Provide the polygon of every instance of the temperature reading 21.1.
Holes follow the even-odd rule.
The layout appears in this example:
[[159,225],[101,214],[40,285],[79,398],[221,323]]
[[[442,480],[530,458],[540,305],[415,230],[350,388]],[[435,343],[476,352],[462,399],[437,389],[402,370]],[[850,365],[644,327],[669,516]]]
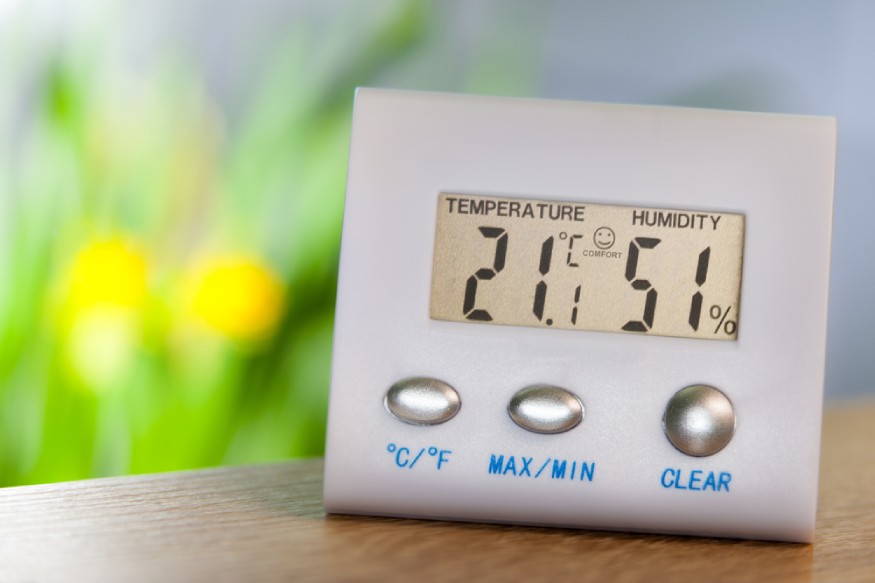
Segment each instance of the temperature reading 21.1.
[[450,321],[636,333],[695,338],[733,340],[737,338],[744,227],[744,215],[724,213],[673,210],[442,194],[440,198],[432,281],[431,318]]

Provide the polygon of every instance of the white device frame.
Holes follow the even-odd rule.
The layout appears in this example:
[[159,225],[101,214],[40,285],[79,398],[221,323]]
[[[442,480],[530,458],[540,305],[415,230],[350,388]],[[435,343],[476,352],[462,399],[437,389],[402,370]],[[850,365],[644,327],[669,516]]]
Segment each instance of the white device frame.
[[[814,540],[826,330],[836,133],[833,118],[358,89],[354,112],[339,279],[326,452],[324,499],[329,512],[800,541]],[[737,342],[447,322],[428,319],[438,193],[443,192],[739,213],[747,218]],[[698,382],[716,386],[732,400],[738,424],[733,438],[725,448],[711,457],[694,458],[677,451],[663,434],[662,417],[667,401],[679,389]],[[534,383],[548,383],[575,392],[587,408],[582,424],[567,433],[546,436],[521,429],[505,411],[515,391]],[[434,427],[404,424],[385,410],[382,397],[394,382],[413,375],[443,379],[458,391],[463,405],[455,418]],[[594,462],[594,480],[549,479],[488,473],[491,456]],[[694,470],[732,473],[729,493],[664,487],[664,471],[670,468],[688,477]],[[401,448],[427,452],[422,465],[399,467]],[[431,449],[449,452],[439,471]]]

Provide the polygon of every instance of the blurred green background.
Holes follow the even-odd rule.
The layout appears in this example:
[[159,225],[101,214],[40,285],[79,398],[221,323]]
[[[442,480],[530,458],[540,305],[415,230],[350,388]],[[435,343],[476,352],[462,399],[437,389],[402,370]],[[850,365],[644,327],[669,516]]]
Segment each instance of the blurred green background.
[[[142,3],[119,1],[10,3],[0,11],[0,300],[0,486],[320,455],[323,450],[337,264],[354,87],[390,79],[443,78],[451,88],[488,89],[489,76],[475,75],[481,86],[466,81],[468,71],[428,72],[417,53],[441,16],[430,2],[381,0],[377,2]],[[516,63],[494,69],[499,83],[503,71],[519,69]]]
[[694,0],[550,1],[498,0],[153,0],[0,0],[0,486],[312,456],[323,452],[337,262],[354,87],[358,85],[835,115],[841,126],[827,383],[827,395],[872,393],[875,270],[860,267],[859,250],[875,245],[875,232],[863,221],[874,212],[872,150],[875,145],[871,66],[875,45],[870,29],[875,3],[801,3],[790,0],[701,3]]

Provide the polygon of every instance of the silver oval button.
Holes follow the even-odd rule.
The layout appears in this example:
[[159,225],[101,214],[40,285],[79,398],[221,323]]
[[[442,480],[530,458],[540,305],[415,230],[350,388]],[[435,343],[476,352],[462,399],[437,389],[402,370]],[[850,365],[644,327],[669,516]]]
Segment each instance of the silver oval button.
[[521,427],[533,432],[545,434],[553,434],[567,431],[578,425],[583,418],[585,410],[583,404],[577,396],[570,392],[559,387],[548,385],[532,385],[522,389],[515,394],[508,405],[508,414],[515,423]]
[[456,389],[441,380],[427,377],[412,377],[397,382],[391,386],[384,398],[384,405],[391,414],[402,421],[412,424],[421,425],[432,425],[442,423],[451,419],[460,411],[461,401]]

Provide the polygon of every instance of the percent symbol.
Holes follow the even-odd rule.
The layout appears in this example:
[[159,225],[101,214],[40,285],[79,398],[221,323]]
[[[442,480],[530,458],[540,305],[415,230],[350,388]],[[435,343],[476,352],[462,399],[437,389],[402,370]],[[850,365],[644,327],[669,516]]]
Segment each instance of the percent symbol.
[[709,313],[712,320],[720,320],[714,331],[715,335],[722,329],[728,335],[733,335],[737,330],[737,321],[727,319],[728,315],[731,310],[731,306],[727,306],[724,310],[720,305],[711,305]]

